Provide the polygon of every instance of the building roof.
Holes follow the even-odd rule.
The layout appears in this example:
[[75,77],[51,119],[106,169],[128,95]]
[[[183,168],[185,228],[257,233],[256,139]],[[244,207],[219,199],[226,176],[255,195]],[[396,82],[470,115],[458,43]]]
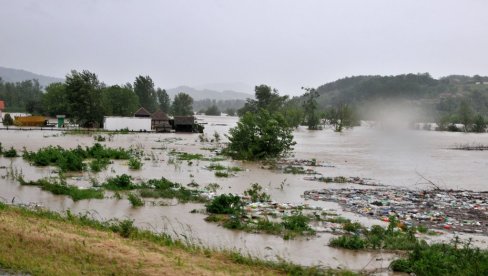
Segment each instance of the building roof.
[[192,125],[194,124],[195,118],[192,116],[174,116],[174,124],[177,125]]
[[0,110],[3,110],[5,107],[4,101],[0,101]]
[[157,110],[159,111],[154,112],[151,116],[152,120],[163,121],[169,121],[169,119],[168,115],[164,112]]
[[151,113],[148,111],[143,107],[142,107],[134,113],[134,117],[151,117]]

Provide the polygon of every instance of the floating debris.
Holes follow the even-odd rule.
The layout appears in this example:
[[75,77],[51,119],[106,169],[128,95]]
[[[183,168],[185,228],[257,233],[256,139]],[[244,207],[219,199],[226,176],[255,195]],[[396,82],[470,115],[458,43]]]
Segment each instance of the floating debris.
[[312,181],[316,181],[328,183],[346,183],[359,185],[370,186],[375,186],[384,187],[385,185],[376,182],[372,179],[368,178],[354,177],[346,177],[342,176],[334,177],[314,176],[312,177],[305,177],[304,180]]
[[481,192],[450,190],[422,190],[418,191],[403,189],[322,189],[318,190],[305,191],[304,198],[308,199],[337,202],[347,211],[376,218],[387,222],[389,216],[393,215],[407,225],[414,225],[421,224],[433,228],[469,233],[476,233],[488,235],[488,192]]

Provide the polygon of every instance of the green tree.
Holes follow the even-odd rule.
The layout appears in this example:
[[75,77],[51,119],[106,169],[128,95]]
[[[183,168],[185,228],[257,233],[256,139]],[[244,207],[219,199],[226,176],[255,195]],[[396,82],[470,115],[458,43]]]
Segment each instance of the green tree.
[[3,125],[5,126],[9,126],[13,125],[14,121],[10,114],[8,113],[7,112],[4,116],[3,121]]
[[318,108],[317,99],[319,96],[318,92],[315,89],[311,88],[301,88],[303,89],[307,92],[305,95],[306,100],[304,101],[303,106],[304,111],[305,115],[305,119],[307,123],[308,129],[313,130],[317,130],[320,123],[320,119],[318,115],[317,108]]
[[102,100],[101,85],[96,75],[86,70],[79,72],[72,70],[71,73],[66,76],[66,96],[72,118],[80,125],[86,127],[96,127],[101,125],[103,119],[104,111],[102,104]]
[[229,116],[235,116],[236,114],[236,110],[232,108],[227,108],[225,111],[225,113]]
[[193,111],[192,107],[193,101],[192,97],[185,93],[180,92],[176,95],[175,95],[172,107],[172,111],[174,116],[182,116],[193,115]]
[[326,114],[326,118],[329,122],[329,124],[333,126],[336,132],[342,132],[343,129],[353,127],[359,123],[356,117],[355,112],[350,106],[346,104],[342,104],[335,108],[330,108]]
[[474,132],[481,133],[486,132],[487,124],[486,120],[485,119],[482,115],[479,114],[474,118],[473,123],[472,131]]
[[114,85],[103,89],[103,104],[105,112],[105,115],[114,116],[132,116],[139,106],[139,100],[136,94],[128,87],[122,87],[118,85]]
[[287,100],[289,96],[280,96],[277,90],[273,89],[269,86],[262,84],[264,85],[255,86],[255,99],[248,99],[244,107],[238,110],[238,114],[241,116],[247,112],[257,112],[261,109],[265,109],[272,113],[279,111],[283,106]]
[[468,103],[464,100],[460,105],[458,111],[459,121],[464,127],[464,131],[466,132],[470,130],[474,115],[473,111]]
[[51,116],[61,115],[65,115],[69,116],[69,104],[67,98],[66,89],[66,85],[63,83],[52,83],[46,87],[45,92],[42,98],[42,103],[45,113]]
[[157,107],[157,100],[156,93],[153,80],[148,76],[143,76],[139,75],[136,79],[134,83],[134,91],[138,97],[140,105],[145,108],[149,111],[152,112],[156,111]]
[[216,116],[220,116],[221,113],[217,106],[215,104],[207,108],[206,112],[205,110],[205,115]]
[[164,112],[167,113],[171,112],[170,111],[171,105],[171,100],[169,96],[166,91],[159,88],[158,88],[156,92],[159,104],[159,109]]
[[229,130],[229,135],[227,136],[230,141],[225,151],[229,155],[235,159],[250,160],[259,160],[267,158],[273,158],[281,156],[290,151],[295,143],[293,140],[292,129],[288,126],[286,121],[280,113],[271,113],[266,110],[262,109],[256,113],[248,112],[241,118],[236,127]]

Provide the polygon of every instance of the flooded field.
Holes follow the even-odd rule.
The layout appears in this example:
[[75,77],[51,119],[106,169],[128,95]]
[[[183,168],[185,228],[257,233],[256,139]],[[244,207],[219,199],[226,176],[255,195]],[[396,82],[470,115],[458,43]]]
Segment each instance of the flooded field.
[[[488,151],[466,151],[449,149],[459,144],[488,144],[488,135],[426,131],[384,130],[366,125],[337,134],[331,130],[309,131],[304,128],[297,129],[294,134],[296,143],[293,158],[310,160],[314,158],[327,166],[312,168],[325,177],[354,177],[369,178],[380,184],[402,188],[417,189],[433,188],[431,182],[443,189],[487,191],[486,173],[488,166]],[[176,201],[152,204],[139,208],[133,208],[128,201],[111,198],[74,201],[64,196],[55,196],[36,187],[23,186],[5,176],[9,170],[20,171],[26,180],[34,180],[55,175],[56,167],[32,167],[20,157],[11,159],[1,157],[0,162],[0,199],[10,203],[36,203],[56,211],[90,212],[95,218],[104,219],[128,217],[134,219],[137,225],[156,231],[168,231],[182,238],[213,247],[236,249],[260,257],[273,259],[281,258],[305,265],[321,265],[334,268],[342,267],[354,270],[385,268],[394,256],[386,253],[360,252],[328,247],[328,240],[334,235],[327,233],[318,233],[316,237],[299,238],[287,240],[277,236],[232,231],[204,221],[205,214],[189,213],[194,209],[204,209],[203,204],[190,203],[178,205]],[[219,183],[218,193],[242,193],[253,183],[260,183],[275,202],[304,203],[333,210],[344,216],[367,225],[386,223],[343,211],[338,203],[307,200],[303,199],[304,191],[328,188],[357,188],[361,186],[350,184],[334,184],[304,180],[305,175],[284,174],[280,171],[263,169],[260,164],[227,160],[218,162],[226,166],[237,166],[244,169],[227,178],[216,177],[214,172],[205,168],[212,161],[177,161],[169,152],[173,150],[213,156],[213,152],[209,150],[217,144],[210,142],[201,142],[197,134],[135,134],[107,135],[106,142],[99,142],[109,147],[134,148],[144,150],[143,166],[141,170],[130,170],[126,161],[115,161],[99,173],[88,172],[69,176],[68,183],[81,187],[90,187],[94,179],[102,181],[111,176],[128,173],[137,181],[164,177],[184,185],[194,182],[203,187],[211,183]],[[9,130],[0,132],[0,141],[5,149],[12,146],[20,152],[24,147],[30,151],[51,145],[67,148],[92,145],[97,142],[92,135],[65,135],[57,131],[23,131]],[[198,118],[206,122],[205,133],[210,140],[217,131],[225,142],[224,134],[238,122],[236,117],[212,117],[202,116]],[[481,247],[486,247],[486,236],[461,234],[462,238],[473,237]],[[429,239],[450,240],[452,233]]]

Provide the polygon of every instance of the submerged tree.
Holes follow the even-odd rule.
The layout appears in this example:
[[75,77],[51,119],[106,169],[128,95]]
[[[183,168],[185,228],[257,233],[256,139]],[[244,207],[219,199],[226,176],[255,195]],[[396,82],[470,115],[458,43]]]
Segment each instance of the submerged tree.
[[465,132],[469,131],[473,122],[473,111],[467,102],[468,101],[462,101],[461,105],[459,107],[458,114],[460,123],[463,124]]
[[487,124],[486,120],[485,119],[482,115],[479,114],[474,118],[473,123],[472,131],[474,132],[481,133],[486,132]]
[[319,96],[318,92],[315,89],[311,88],[301,88],[308,92],[303,96],[307,97],[303,104],[304,114],[305,112],[305,118],[308,128],[309,129],[314,130],[318,129],[318,127],[320,123],[320,119],[317,112],[318,105],[316,100]]
[[216,116],[220,116],[221,113],[217,106],[215,104],[207,108],[206,112],[205,110],[205,115]]
[[273,89],[269,86],[262,84],[264,85],[255,86],[255,99],[248,99],[244,107],[238,110],[238,114],[241,116],[248,112],[257,112],[261,109],[265,109],[272,113],[279,111],[281,109],[288,98],[288,96],[280,96],[277,90]]
[[328,120],[329,124],[333,126],[336,132],[342,132],[343,129],[352,127],[359,124],[354,111],[348,104],[344,104],[334,108],[330,108],[326,113],[326,119]]
[[256,113],[248,112],[241,118],[236,127],[229,130],[228,138],[230,142],[225,152],[235,159],[246,160],[259,160],[269,158],[276,158],[290,151],[295,143],[293,140],[292,129],[288,126],[286,121],[280,113],[271,113],[266,110],[262,109]]

